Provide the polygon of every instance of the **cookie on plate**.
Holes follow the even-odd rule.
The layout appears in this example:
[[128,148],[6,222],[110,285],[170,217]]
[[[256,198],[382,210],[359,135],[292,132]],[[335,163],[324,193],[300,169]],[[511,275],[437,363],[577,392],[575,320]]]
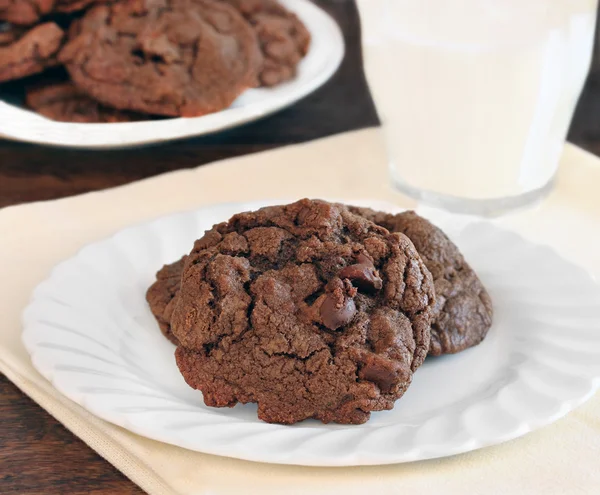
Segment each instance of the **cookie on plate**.
[[28,76],[44,71],[48,67],[56,65],[56,55],[63,43],[64,33],[56,23],[49,22],[30,28],[20,28],[6,24],[0,24],[0,82],[3,82]]
[[174,306],[176,302],[175,299],[179,292],[181,275],[187,255],[176,262],[165,266],[156,275],[157,280],[149,288],[146,295],[146,299],[153,314],[159,325],[160,329],[164,336],[174,344],[178,346],[178,341],[173,334],[171,328],[171,318]]
[[234,7],[215,0],[137,0],[93,7],[70,30],[69,39],[60,56],[75,84],[95,99],[111,107],[167,116],[198,116],[221,110],[227,107],[246,89],[257,85],[258,72],[263,62],[255,32]]
[[258,36],[262,52],[264,56],[264,63],[260,75],[260,81],[263,86],[274,86],[295,77],[298,65],[302,59],[308,52],[311,40],[310,33],[298,17],[274,0],[225,0],[239,10],[254,28]]
[[491,298],[476,273],[466,261],[456,245],[445,235],[443,231],[424,218],[412,211],[393,215],[364,208],[350,208],[356,213],[360,214],[393,232],[401,232],[410,238],[433,277],[436,295],[436,304],[434,310],[434,319],[431,329],[430,355],[452,354],[477,345],[485,338],[492,324],[493,310]]
[[303,200],[289,205],[272,207],[236,215],[228,222],[217,225],[197,241],[184,266],[180,290],[171,319],[171,330],[179,343],[175,359],[189,386],[202,391],[205,403],[210,406],[231,407],[238,403],[258,403],[258,418],[268,422],[290,424],[310,418],[328,422],[359,424],[368,420],[371,411],[390,410],[410,385],[414,371],[422,364],[429,347],[429,332],[434,302],[434,291],[431,276],[408,238],[401,234],[391,233],[341,206],[319,201]]
[[51,82],[32,87],[26,90],[25,104],[30,109],[52,120],[76,123],[108,123],[129,122],[149,119],[149,117],[131,112],[113,109],[105,106],[94,100],[69,81]]

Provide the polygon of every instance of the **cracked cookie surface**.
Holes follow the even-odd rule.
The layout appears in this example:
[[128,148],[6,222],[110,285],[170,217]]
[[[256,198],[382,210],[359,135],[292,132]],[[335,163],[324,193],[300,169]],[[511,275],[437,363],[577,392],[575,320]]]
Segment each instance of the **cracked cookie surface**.
[[0,82],[3,82],[28,76],[44,71],[48,67],[56,65],[56,56],[64,41],[64,32],[55,23],[49,22],[30,28],[20,28],[6,24],[0,24]]
[[131,112],[113,109],[105,106],[91,98],[72,83],[63,81],[64,82],[50,82],[27,89],[25,101],[27,107],[48,118],[58,121],[78,123],[108,123],[129,122],[147,120],[151,117]]
[[0,19],[18,25],[33,25],[46,15],[57,12],[69,13],[81,10],[95,4],[104,3],[108,3],[114,0],[0,0]]
[[69,39],[60,56],[74,82],[95,99],[111,107],[167,116],[199,116],[227,108],[244,90],[257,85],[258,72],[263,62],[255,32],[238,11],[229,5],[215,0],[133,0],[109,5],[100,5],[89,10],[82,19],[74,23],[69,33]]
[[54,10],[57,12],[69,13],[78,11],[86,8],[92,5],[99,4],[105,4],[115,1],[113,0],[55,0]]
[[274,0],[224,0],[238,9],[256,31],[264,58],[264,62],[260,74],[260,81],[263,86],[274,86],[289,80],[295,77],[298,65],[308,52],[311,40],[310,33],[298,17]]
[[54,6],[55,0],[0,0],[0,20],[6,21],[14,24],[25,25],[30,25],[35,23],[43,16],[51,12]]
[[252,402],[258,403],[258,418],[270,422],[289,424],[311,418],[327,422],[358,424],[367,421],[371,411],[391,409],[410,384],[413,373],[422,363],[429,347],[429,334],[434,298],[431,276],[410,241],[403,234],[391,233],[341,206],[319,201],[303,200],[296,203],[236,215],[228,222],[217,225],[198,240],[184,264],[180,289],[170,321],[171,330],[179,345],[176,351],[177,363],[187,383],[202,392],[206,405],[223,407]]
[[437,227],[427,220],[414,212],[406,212],[394,215],[363,208],[350,208],[355,212],[386,228],[392,232],[401,232],[411,239],[433,277],[436,294],[436,302],[431,332],[430,354],[435,356],[456,353],[480,343],[485,337],[492,324],[493,310],[491,298],[476,273],[466,261],[456,245]]

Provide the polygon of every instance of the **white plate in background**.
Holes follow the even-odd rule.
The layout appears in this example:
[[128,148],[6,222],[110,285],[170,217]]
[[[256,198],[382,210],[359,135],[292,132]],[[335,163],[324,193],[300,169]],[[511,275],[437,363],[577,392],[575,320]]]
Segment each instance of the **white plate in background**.
[[1,101],[2,95],[0,90],[0,138],[5,138],[35,143],[75,147],[120,147],[163,142],[175,139],[203,135],[237,126],[263,117],[291,105],[314,91],[328,81],[336,71],[344,56],[344,39],[339,26],[328,14],[308,0],[280,0],[285,7],[298,15],[311,33],[312,39],[309,52],[299,65],[297,78],[273,88],[260,88],[247,90],[226,110],[200,117],[121,123],[85,124],[56,122],[17,106]]
[[[194,240],[214,224],[228,218],[235,212],[255,209],[267,203],[222,204],[172,215],[125,229],[110,238],[85,247],[76,256],[58,265],[47,280],[38,286],[24,314],[23,340],[36,369],[67,397],[99,417],[144,436],[197,451],[262,462],[320,466],[338,466],[387,464],[446,456],[504,442],[555,421],[592,396],[600,385],[600,288],[584,270],[568,262],[551,249],[528,242],[518,235],[482,221],[459,227],[450,223],[440,225],[456,242],[489,290],[495,309],[493,326],[483,344],[455,355],[428,359],[415,374],[413,384],[392,411],[375,412],[368,423],[359,426],[337,425],[306,421],[293,426],[265,424],[257,419],[255,405],[238,405],[234,409],[205,407],[200,392],[188,388],[178,371],[173,357],[174,347],[162,336],[144,298],[158,268],[189,251]],[[374,201],[360,204],[391,212],[398,211],[392,205]]]

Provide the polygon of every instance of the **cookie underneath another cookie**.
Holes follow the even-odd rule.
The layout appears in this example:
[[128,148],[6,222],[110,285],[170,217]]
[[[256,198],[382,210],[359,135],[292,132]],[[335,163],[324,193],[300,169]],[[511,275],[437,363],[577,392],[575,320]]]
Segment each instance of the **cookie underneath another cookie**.
[[289,80],[295,77],[298,65],[302,59],[308,52],[311,40],[310,34],[298,17],[274,0],[225,0],[239,10],[254,28],[257,33],[264,59],[264,63],[260,75],[260,81],[263,86],[273,86]]
[[94,100],[70,82],[51,83],[30,88],[26,92],[26,106],[36,112],[52,120],[77,123],[107,123],[128,122],[146,120],[150,117],[130,112],[113,109],[105,106]]
[[0,34],[0,82],[3,82],[28,76],[42,72],[47,68],[56,65],[56,56],[63,43],[64,33],[60,27],[54,23],[49,22],[30,28],[20,28],[4,24]]
[[171,318],[175,303],[175,297],[179,294],[181,276],[187,256],[185,256],[174,263],[164,266],[156,275],[157,281],[151,285],[146,294],[146,299],[153,314],[157,321],[164,336],[177,346],[179,342],[173,334],[171,328]]
[[356,213],[360,214],[393,232],[401,232],[410,238],[433,277],[436,294],[436,302],[431,332],[430,355],[453,354],[479,344],[485,337],[492,324],[493,310],[491,298],[475,272],[466,261],[455,244],[446,236],[442,230],[414,212],[407,212],[395,215],[379,212],[366,208],[350,208]]

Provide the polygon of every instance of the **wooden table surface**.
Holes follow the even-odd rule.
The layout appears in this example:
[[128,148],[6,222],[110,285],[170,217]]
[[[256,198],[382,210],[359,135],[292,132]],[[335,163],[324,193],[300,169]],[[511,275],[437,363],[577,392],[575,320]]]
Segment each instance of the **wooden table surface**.
[[[138,149],[102,151],[73,150],[29,145],[0,140],[0,207],[38,200],[52,199],[115,186],[172,170],[196,166],[229,157],[241,155],[377,124],[377,119],[361,70],[359,23],[354,3],[347,0],[315,0],[335,17],[343,28],[347,45],[347,55],[341,69],[328,84],[293,107],[258,122],[215,135]],[[74,436],[9,382],[4,376],[0,375],[0,494],[108,494],[112,495],[141,494],[141,490]],[[597,65],[600,74],[600,63],[595,63],[570,131],[570,140],[596,154],[600,154],[600,78],[595,75]]]

